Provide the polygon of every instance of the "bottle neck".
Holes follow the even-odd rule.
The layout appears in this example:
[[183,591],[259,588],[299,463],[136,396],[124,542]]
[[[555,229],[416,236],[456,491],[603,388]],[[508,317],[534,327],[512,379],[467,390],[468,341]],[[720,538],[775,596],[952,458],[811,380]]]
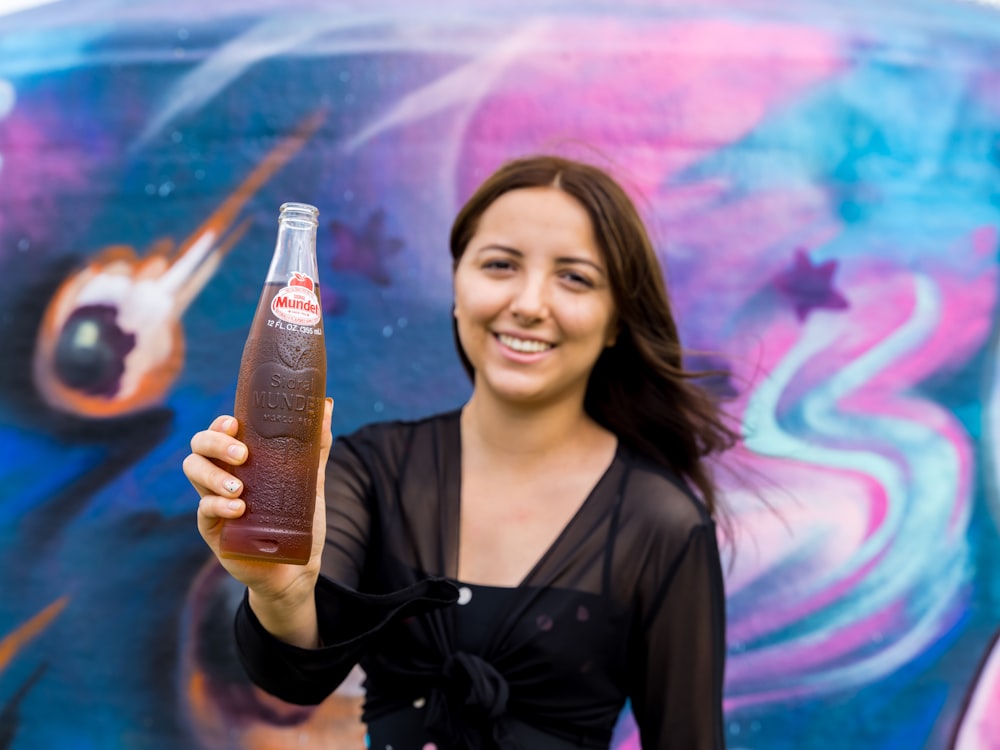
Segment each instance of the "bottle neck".
[[[289,209],[283,206],[280,218],[275,248],[267,278],[267,283],[287,284],[295,273],[307,276],[318,286],[318,269],[316,252],[317,210],[309,205],[303,208]],[[299,207],[305,204],[294,204]]]

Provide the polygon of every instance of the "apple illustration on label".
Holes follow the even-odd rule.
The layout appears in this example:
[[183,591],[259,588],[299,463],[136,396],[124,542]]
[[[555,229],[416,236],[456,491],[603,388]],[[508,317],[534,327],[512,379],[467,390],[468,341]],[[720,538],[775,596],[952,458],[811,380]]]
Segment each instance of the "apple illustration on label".
[[293,287],[297,286],[305,288],[310,291],[314,291],[314,282],[310,277],[300,272],[295,271],[288,283],[288,286]]

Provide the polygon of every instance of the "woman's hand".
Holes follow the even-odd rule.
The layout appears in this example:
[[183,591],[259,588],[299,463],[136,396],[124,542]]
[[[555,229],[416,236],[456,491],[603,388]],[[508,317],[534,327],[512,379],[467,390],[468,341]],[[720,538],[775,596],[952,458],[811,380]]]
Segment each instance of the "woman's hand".
[[198,531],[224,568],[236,579],[249,588],[251,606],[263,625],[276,636],[297,645],[314,646],[318,640],[316,629],[314,594],[326,533],[325,470],[332,442],[331,425],[333,402],[327,398],[323,416],[321,447],[317,478],[315,508],[312,527],[313,539],[310,559],[306,566],[221,557],[219,543],[222,526],[226,520],[242,516],[246,505],[240,497],[243,487],[239,480],[223,467],[242,465],[248,457],[247,446],[236,440],[237,422],[232,416],[218,416],[207,430],[196,433],[191,440],[191,453],[183,461],[183,471],[201,498],[197,514]]

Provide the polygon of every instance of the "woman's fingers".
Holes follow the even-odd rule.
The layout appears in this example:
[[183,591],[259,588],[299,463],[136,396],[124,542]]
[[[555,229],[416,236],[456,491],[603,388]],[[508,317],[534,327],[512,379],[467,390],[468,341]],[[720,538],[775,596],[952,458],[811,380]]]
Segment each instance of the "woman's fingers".
[[238,424],[234,418],[226,416],[216,418],[208,429],[198,432],[192,438],[190,444],[193,453],[219,460],[232,465],[241,465],[246,459],[248,454],[246,445],[234,438]]
[[211,431],[223,432],[230,435],[235,435],[237,430],[238,424],[236,419],[230,415],[219,415],[213,420],[208,429]]
[[198,510],[199,516],[203,516],[207,519],[226,519],[237,518],[243,515],[245,508],[245,503],[240,499],[223,497],[212,495],[206,495],[201,498]]
[[201,496],[216,495],[233,499],[238,498],[243,490],[242,482],[223,468],[228,464],[235,466],[243,463],[248,455],[246,446],[234,438],[238,425],[232,416],[224,415],[215,419],[207,430],[200,431],[192,437],[190,443],[192,452],[183,461],[182,468],[185,475]]
[[204,495],[199,502],[197,517],[197,525],[199,532],[206,543],[218,557],[219,551],[219,540],[223,525],[226,520],[240,517],[245,512],[245,505],[242,500],[222,497],[214,495]]
[[229,498],[236,498],[240,496],[243,490],[242,482],[237,478],[204,456],[193,453],[184,458],[182,466],[185,475],[201,496],[212,494],[223,496]]

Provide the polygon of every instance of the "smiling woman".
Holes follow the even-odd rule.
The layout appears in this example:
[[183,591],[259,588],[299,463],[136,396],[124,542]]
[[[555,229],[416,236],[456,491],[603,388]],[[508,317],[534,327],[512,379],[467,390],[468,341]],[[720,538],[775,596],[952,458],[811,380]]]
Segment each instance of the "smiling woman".
[[[256,565],[221,558],[220,563],[248,589],[235,621],[237,646],[251,680],[286,702],[311,704],[323,701],[359,662],[367,676],[365,714],[371,747],[400,750],[609,748],[617,719],[628,700],[646,750],[669,747],[714,750],[723,747],[722,694],[725,651],[725,606],[715,525],[716,495],[705,458],[734,444],[716,403],[698,388],[681,364],[681,348],[656,257],[633,203],[608,173],[587,164],[538,156],[505,164],[470,198],[453,225],[454,323],[459,355],[473,380],[473,393],[461,409],[417,420],[372,424],[330,445],[330,408],[326,415],[326,472],[320,471],[313,557],[306,566]],[[198,528],[217,555],[220,525],[243,512],[222,465],[241,464],[246,453],[235,439],[235,421],[224,415],[194,437],[184,471],[201,496]]]
[[[484,182],[458,214],[451,231],[450,248],[456,270],[491,206],[512,192],[544,187],[558,191],[587,215],[587,229],[578,226],[577,232],[589,235],[600,256],[597,268],[605,274],[614,305],[615,327],[614,343],[602,351],[590,374],[584,399],[584,412],[645,454],[694,485],[711,513],[715,513],[716,489],[704,457],[728,450],[737,441],[714,400],[693,382],[694,374],[685,371],[680,336],[663,280],[665,276],[641,218],[627,193],[605,171],[588,164],[556,157],[546,156],[514,161],[504,166]],[[468,374],[475,380],[475,367],[464,349],[456,322],[454,329],[457,351]]]
[[616,316],[604,262],[585,209],[574,199],[553,186],[509,191],[496,200],[481,216],[475,233],[456,266],[454,314],[461,345],[474,370],[476,402],[489,396],[519,402],[562,401],[579,408],[591,370],[604,348],[614,343]]

